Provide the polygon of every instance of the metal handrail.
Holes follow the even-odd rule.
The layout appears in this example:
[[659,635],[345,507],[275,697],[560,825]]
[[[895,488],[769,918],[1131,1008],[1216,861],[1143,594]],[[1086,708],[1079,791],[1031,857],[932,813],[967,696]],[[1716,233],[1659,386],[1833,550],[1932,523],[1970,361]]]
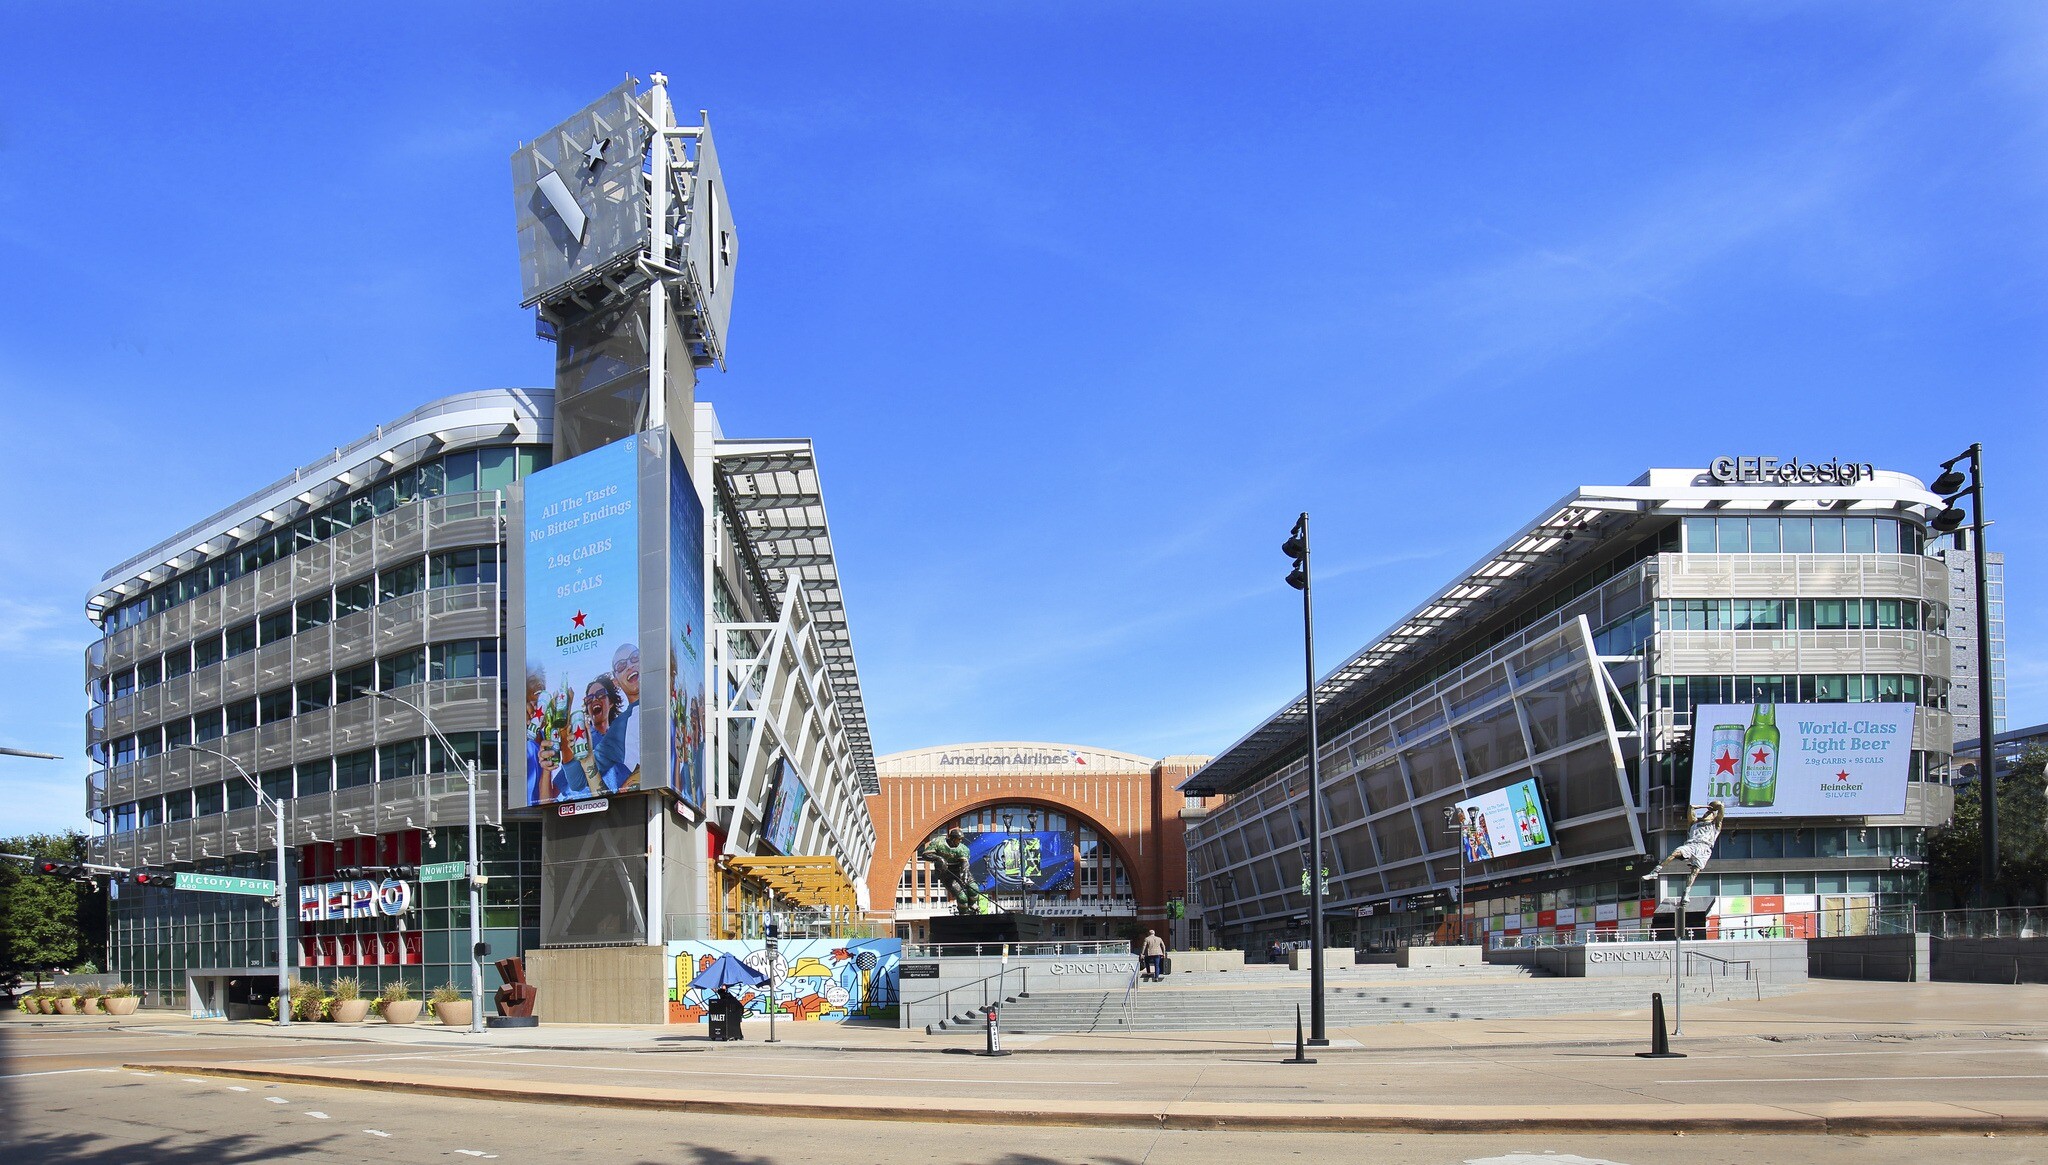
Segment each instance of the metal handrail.
[[[1730,960],[1692,950],[1685,950],[1688,959],[1704,959],[1725,969],[1740,965],[1743,969],[1743,977],[1746,982],[1752,979],[1752,964],[1750,960]],[[1687,974],[1695,974],[1689,961],[1687,968]],[[1715,973],[1717,978],[1726,971]]]
[[995,956],[1018,958],[1124,955],[1132,954],[1130,943],[1124,940],[1057,940],[1021,942],[947,943],[918,943],[906,942],[903,954],[907,958]]
[[[901,1003],[903,1014],[908,1015],[911,1007],[943,997],[945,1001],[943,1008],[949,1021],[955,1014],[951,1006],[950,997],[955,991],[964,991],[977,986],[981,987],[982,1006],[986,1007],[991,999],[987,984],[992,980],[1006,986],[1007,975],[1016,974],[1021,975],[1023,987],[1018,994],[1028,996],[1028,967],[1005,968],[994,974],[949,988],[915,1000],[907,1000]],[[1005,994],[1004,986],[999,986],[995,993],[999,998]],[[899,999],[901,995],[901,986],[899,981]]]
[[1133,997],[1143,966],[1142,959],[1133,969],[1120,1006],[1118,1020],[1119,1025],[1128,1027],[1133,1017]]

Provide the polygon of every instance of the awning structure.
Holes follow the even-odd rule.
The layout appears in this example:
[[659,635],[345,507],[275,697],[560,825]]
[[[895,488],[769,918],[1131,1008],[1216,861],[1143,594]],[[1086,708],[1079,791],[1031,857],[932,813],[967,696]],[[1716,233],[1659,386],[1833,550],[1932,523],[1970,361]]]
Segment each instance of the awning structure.
[[836,858],[827,856],[800,857],[728,857],[721,863],[727,871],[762,883],[779,897],[803,907],[857,909],[858,903],[855,888]]
[[851,752],[850,759],[867,795],[879,794],[868,726],[814,453],[807,439],[719,440],[714,447],[718,489],[740,537],[739,556],[762,580],[763,601],[772,609],[793,575],[801,579]]

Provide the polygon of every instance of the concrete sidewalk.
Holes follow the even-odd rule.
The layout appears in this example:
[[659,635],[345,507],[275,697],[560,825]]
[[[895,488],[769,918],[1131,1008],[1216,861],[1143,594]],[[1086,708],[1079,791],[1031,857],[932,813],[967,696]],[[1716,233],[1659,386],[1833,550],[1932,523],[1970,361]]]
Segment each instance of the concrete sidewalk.
[[[1692,1004],[1683,1009],[1683,1040],[1749,1037],[1773,1040],[2026,1036],[2048,1032],[2048,985],[1896,984],[1817,980],[1800,991],[1761,1000]],[[714,1047],[698,1025],[549,1025],[528,1029],[491,1029],[479,1034],[433,1025],[298,1023],[284,1028],[268,1021],[228,1022],[140,1012],[130,1018],[58,1017],[43,1022],[71,1026],[91,1025],[170,1034],[264,1038],[287,1035],[299,1038],[445,1048],[484,1046],[533,1049],[659,1052]],[[1648,984],[1643,1009],[1577,1015],[1381,1024],[1329,1029],[1333,1047],[1317,1049],[1317,1055],[1396,1051],[1561,1046],[1649,1045]],[[1004,1048],[1021,1053],[1130,1053],[1213,1055],[1291,1048],[1295,1032],[1289,1028],[1182,1032],[1107,1032],[1004,1036]],[[778,1047],[856,1052],[958,1052],[982,1048],[984,1036],[978,1028],[935,1033],[862,1024],[777,1021]],[[747,1042],[756,1047],[768,1037],[766,1020],[748,1019]]]
[[793,1092],[776,1095],[589,1083],[560,1079],[537,1081],[413,1072],[369,1065],[307,1066],[162,1063],[132,1066],[134,1070],[473,1099],[605,1108],[770,1117],[1000,1125],[1339,1132],[1641,1134],[1715,1133],[1841,1135],[2048,1135],[2048,1100],[1920,1101],[1790,1101],[1778,1103],[1590,1103],[1567,1100],[1536,1104],[1372,1104],[1317,1098],[1293,1102],[1227,1101],[1148,1101],[840,1095]]

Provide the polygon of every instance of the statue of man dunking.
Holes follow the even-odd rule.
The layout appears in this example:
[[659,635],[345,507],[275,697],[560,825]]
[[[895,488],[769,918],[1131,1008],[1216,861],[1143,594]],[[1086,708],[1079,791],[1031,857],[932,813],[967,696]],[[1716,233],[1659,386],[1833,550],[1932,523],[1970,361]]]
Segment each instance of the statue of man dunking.
[[1690,870],[1683,893],[1679,896],[1681,901],[1688,899],[1695,882],[1712,857],[1714,848],[1725,819],[1725,807],[1720,800],[1712,800],[1692,819],[1686,840],[1643,876],[1643,881],[1655,881],[1666,866],[1675,861],[1682,861]]

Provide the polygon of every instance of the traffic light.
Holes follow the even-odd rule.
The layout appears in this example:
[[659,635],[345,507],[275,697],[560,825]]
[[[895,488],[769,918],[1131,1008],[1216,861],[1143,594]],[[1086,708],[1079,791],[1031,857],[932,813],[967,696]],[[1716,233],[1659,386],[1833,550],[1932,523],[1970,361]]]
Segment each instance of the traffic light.
[[51,876],[73,881],[91,881],[90,877],[79,864],[50,861],[43,861],[38,864],[37,869],[40,873]]
[[127,876],[137,886],[150,886],[167,887],[172,885],[172,875],[164,871],[145,869],[130,870]]

